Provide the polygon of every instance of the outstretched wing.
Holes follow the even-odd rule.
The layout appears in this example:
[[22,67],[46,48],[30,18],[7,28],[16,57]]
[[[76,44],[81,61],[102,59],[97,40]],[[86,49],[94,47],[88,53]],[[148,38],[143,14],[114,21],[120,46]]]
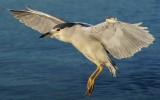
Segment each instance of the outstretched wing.
[[36,10],[31,9],[33,8],[27,7],[28,10],[27,11],[23,10],[11,10],[9,11],[15,15],[15,18],[19,19],[19,21],[36,30],[43,34],[44,33],[48,32],[56,25],[61,23],[65,23],[65,21],[61,19],[54,16],[49,15]]
[[102,43],[107,51],[113,56],[118,59],[125,58],[132,56],[137,52],[141,50],[141,48],[146,47],[153,43],[154,39],[154,37],[150,34],[148,30],[147,29],[146,31],[147,27],[143,27],[139,26],[143,23],[130,24],[119,21],[113,20],[114,21],[110,20],[107,21],[94,26],[89,27],[85,27],[84,29],[89,35],[98,40]]

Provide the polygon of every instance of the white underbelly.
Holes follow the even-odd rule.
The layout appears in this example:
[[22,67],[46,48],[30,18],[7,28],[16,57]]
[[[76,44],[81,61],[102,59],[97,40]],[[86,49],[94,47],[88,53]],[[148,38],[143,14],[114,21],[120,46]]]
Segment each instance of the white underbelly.
[[83,33],[78,34],[80,33],[75,33],[72,37],[72,42],[71,42],[83,55],[91,61],[98,65],[99,64],[102,62],[106,62],[108,56],[106,51],[105,50],[103,46],[100,42],[101,41],[98,41],[93,38],[85,33],[81,32]]
[[78,42],[77,40],[77,42],[73,44],[83,55],[91,61],[95,63],[95,64],[99,64],[104,61],[106,60],[107,53],[106,52],[103,47],[99,41],[95,41],[91,40],[93,41],[80,41]]

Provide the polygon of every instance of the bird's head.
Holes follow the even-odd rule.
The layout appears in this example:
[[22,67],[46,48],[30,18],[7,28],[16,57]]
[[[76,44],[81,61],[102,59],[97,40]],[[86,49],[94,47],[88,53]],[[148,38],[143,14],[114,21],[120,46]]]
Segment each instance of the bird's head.
[[54,26],[52,30],[40,36],[40,38],[47,37],[55,38],[62,41],[67,41],[72,33],[74,32],[72,30],[74,29],[72,27],[76,24],[74,23],[61,23],[63,24],[59,24],[55,26]]

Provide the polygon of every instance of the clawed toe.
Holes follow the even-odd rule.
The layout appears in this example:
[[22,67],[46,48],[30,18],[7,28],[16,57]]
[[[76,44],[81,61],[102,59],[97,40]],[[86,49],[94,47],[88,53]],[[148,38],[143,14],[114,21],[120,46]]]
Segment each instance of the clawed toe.
[[87,85],[87,90],[85,94],[86,95],[91,96],[92,94],[92,92],[94,88],[94,80],[90,79],[89,78]]

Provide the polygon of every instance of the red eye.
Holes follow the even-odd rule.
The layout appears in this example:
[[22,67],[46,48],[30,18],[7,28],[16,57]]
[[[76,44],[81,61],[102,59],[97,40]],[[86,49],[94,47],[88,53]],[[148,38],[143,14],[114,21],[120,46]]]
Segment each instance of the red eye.
[[58,31],[60,31],[60,29],[55,30]]

